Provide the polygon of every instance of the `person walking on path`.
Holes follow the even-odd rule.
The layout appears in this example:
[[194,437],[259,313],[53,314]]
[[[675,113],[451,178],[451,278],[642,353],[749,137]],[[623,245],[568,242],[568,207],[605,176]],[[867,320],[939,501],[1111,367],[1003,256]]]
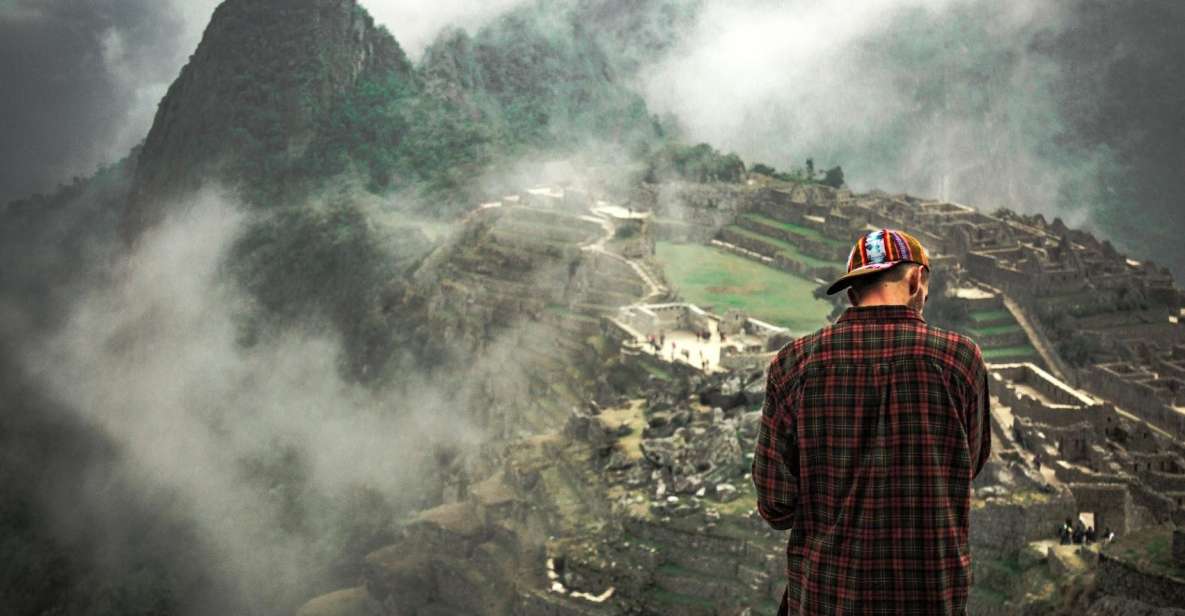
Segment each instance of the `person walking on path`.
[[758,512],[773,529],[787,530],[787,583],[780,610],[781,614],[964,614],[972,581],[969,536],[971,483],[984,466],[991,449],[988,376],[980,347],[966,336],[929,325],[922,316],[928,293],[929,257],[919,240],[899,230],[881,229],[860,237],[850,253],[847,271],[827,289],[828,295],[846,289],[851,305],[836,322],[784,346],[771,361],[752,467]]

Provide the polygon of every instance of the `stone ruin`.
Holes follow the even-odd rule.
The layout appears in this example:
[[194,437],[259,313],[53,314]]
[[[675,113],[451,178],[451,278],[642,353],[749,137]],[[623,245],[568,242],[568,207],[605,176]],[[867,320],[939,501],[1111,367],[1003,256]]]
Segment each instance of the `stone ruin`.
[[685,364],[703,372],[755,369],[763,369],[776,351],[792,338],[788,330],[748,316],[742,310],[730,309],[721,317],[690,303],[666,303],[662,304],[637,304],[621,307],[615,315],[605,317],[607,335],[619,343],[627,354],[645,354],[667,364]]
[[[991,357],[994,453],[974,487],[971,542],[977,556],[972,613],[1036,613],[1059,602],[1062,582],[1093,568],[1107,577],[1100,606],[1119,596],[1126,606],[1160,606],[1185,587],[1179,578],[1151,573],[1107,549],[1054,545],[1060,520],[1084,516],[1124,537],[1185,523],[1185,465],[1178,383],[1185,381],[1180,323],[1182,295],[1158,267],[1129,260],[1085,233],[1003,210],[989,216],[967,206],[875,192],[861,195],[825,187],[678,185],[638,193],[621,209],[576,189],[532,189],[475,210],[474,225],[485,220],[489,245],[456,264],[460,276],[448,288],[484,306],[487,296],[505,311],[525,306],[569,337],[560,347],[574,353],[589,336],[601,337],[628,378],[612,386],[600,378],[594,400],[572,406],[551,431],[506,437],[500,451],[463,464],[438,502],[401,527],[399,541],[368,556],[358,586],[319,597],[301,609],[302,616],[348,613],[492,611],[520,614],[682,613],[697,614],[773,613],[784,582],[784,534],[770,531],[755,513],[749,467],[764,394],[764,367],[789,336],[787,331],[732,311],[719,315],[675,299],[647,260],[655,239],[700,241],[823,282],[835,274],[855,234],[889,225],[915,231],[933,251],[933,264],[956,271],[959,300],[980,317],[981,338],[1002,349],[1032,345],[1029,355]],[[1079,311],[1076,323],[1109,339],[1113,356],[1080,369],[1059,358],[1043,314],[1069,306]],[[532,293],[515,276],[501,276],[490,256],[524,265],[536,253],[573,268],[545,271],[545,294]],[[1113,310],[1121,296],[1170,309],[1156,318]],[[1185,538],[1175,530],[1170,552],[1179,567],[1185,557]],[[540,222],[552,237],[532,238],[523,222]],[[666,351],[671,341],[690,356]]]

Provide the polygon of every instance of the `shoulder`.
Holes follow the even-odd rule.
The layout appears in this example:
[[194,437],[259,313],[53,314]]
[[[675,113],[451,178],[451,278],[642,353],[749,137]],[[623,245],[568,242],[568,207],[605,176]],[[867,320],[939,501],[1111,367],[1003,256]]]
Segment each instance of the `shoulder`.
[[969,382],[975,383],[986,370],[981,348],[972,338],[960,333],[926,324],[925,328],[925,347],[940,363],[958,372]]
[[770,374],[778,376],[782,381],[789,381],[796,377],[802,370],[806,362],[818,346],[832,325],[828,325],[816,331],[793,340],[784,345],[772,358],[769,368]]

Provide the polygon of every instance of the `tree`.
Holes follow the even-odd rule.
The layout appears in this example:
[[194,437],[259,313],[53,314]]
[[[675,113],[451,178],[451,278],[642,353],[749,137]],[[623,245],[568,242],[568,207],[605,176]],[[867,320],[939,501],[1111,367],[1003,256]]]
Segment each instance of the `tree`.
[[774,167],[761,163],[755,163],[751,169],[751,172],[764,175],[771,177],[776,177],[777,171]]
[[823,184],[837,189],[842,187],[844,184],[844,174],[842,169],[839,165],[825,171],[825,176],[822,182]]

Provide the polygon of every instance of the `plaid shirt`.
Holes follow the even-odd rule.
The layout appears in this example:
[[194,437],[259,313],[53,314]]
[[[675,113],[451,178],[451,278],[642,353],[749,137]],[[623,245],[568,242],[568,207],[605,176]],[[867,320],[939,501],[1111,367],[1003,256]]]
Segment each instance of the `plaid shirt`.
[[787,546],[789,614],[963,614],[971,580],[968,538],[971,483],[989,457],[991,441],[987,373],[978,345],[964,335],[928,326],[919,313],[906,306],[850,307],[835,323],[784,346],[771,363],[752,471],[760,515],[776,530],[791,529]]

